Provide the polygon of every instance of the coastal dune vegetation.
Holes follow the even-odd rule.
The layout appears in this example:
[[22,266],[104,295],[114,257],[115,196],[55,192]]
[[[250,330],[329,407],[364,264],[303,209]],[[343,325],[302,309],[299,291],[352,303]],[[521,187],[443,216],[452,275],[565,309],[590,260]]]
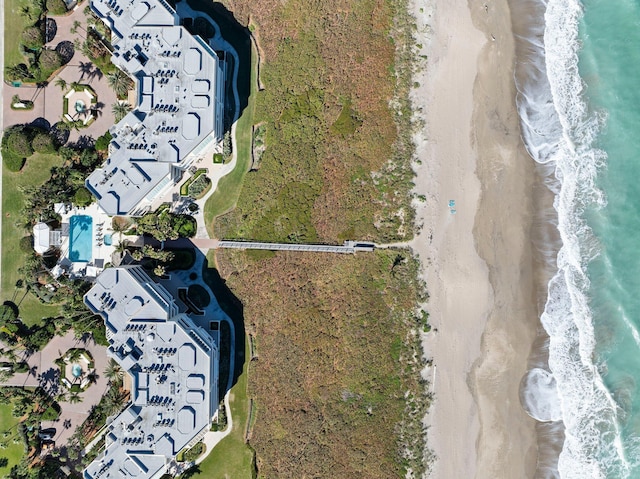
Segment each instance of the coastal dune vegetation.
[[[255,462],[239,463],[234,477],[365,477],[370,478],[418,476],[427,468],[422,420],[430,399],[419,373],[423,358],[417,333],[425,321],[416,306],[427,299],[423,284],[417,278],[418,263],[408,250],[344,256],[222,250],[216,254],[218,268],[228,287],[243,301],[247,333],[252,338],[247,391],[252,407],[246,427],[247,449],[255,451]],[[233,210],[207,223],[214,237],[265,241],[338,243],[350,239],[386,242],[410,240],[413,236],[411,115],[408,93],[411,81],[412,23],[403,0],[341,1],[326,3],[303,0],[261,2],[259,9],[249,0],[223,1],[224,7],[257,41],[259,60],[259,77],[252,86],[254,140],[259,143],[260,159],[246,175]],[[205,218],[230,208],[215,197],[206,205]],[[206,459],[192,477],[202,477],[214,470]],[[237,398],[239,383],[232,391]]]

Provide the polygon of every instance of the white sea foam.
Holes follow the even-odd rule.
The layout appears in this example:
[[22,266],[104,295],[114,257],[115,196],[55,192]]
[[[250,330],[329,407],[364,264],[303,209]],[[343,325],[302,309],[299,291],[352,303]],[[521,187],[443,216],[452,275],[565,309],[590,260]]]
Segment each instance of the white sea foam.
[[555,378],[550,372],[541,368],[534,368],[529,370],[523,379],[523,383],[521,389],[521,401],[523,406],[530,416],[541,422],[558,421],[562,419],[562,412],[557,390],[557,386]]
[[[557,271],[548,286],[548,295],[541,321],[549,336],[549,367],[555,379],[565,433],[565,439],[558,463],[558,472],[563,479],[583,478],[629,477],[630,465],[625,458],[618,423],[616,403],[605,386],[593,362],[595,341],[593,324],[587,296],[589,281],[586,271],[587,265],[598,253],[598,245],[584,219],[585,208],[605,205],[605,199],[595,184],[596,176],[606,159],[605,153],[594,147],[595,139],[604,122],[605,116],[589,112],[583,97],[583,83],[578,72],[578,28],[582,12],[579,0],[547,0],[543,26],[530,27],[531,38],[518,40],[528,46],[520,51],[528,57],[525,74],[517,72],[518,102],[524,140],[531,155],[539,164],[553,167],[556,181],[550,182],[556,195],[554,203],[561,242],[556,261]],[[544,9],[545,0],[527,0],[534,9]]]

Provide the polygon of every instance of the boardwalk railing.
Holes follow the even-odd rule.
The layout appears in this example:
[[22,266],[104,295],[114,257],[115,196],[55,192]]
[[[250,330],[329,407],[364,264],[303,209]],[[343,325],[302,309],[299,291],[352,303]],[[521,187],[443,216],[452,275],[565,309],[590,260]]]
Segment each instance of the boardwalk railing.
[[217,248],[248,249],[268,250],[277,251],[321,252],[330,253],[353,254],[358,251],[372,252],[375,248],[375,244],[370,243],[347,241],[342,245],[303,244],[270,243],[243,241],[238,241],[220,240],[217,244]]

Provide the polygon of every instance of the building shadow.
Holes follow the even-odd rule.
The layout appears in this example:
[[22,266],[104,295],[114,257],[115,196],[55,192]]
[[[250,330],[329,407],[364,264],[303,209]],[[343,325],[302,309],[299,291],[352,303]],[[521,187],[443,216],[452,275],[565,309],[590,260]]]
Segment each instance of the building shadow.
[[[220,321],[218,326],[219,344],[219,396],[221,400],[229,389],[235,385],[243,371],[246,358],[246,336],[243,304],[230,289],[215,267],[209,264],[207,257],[194,244],[190,239],[186,238],[165,241],[163,245],[152,237],[145,237],[144,244],[159,250],[163,246],[165,250],[173,251],[189,249],[194,251],[195,261],[188,269],[166,270],[169,275],[177,274],[177,281],[186,284],[206,284],[213,294],[220,308],[230,318],[234,330],[233,335],[226,321]],[[152,274],[155,263],[146,264],[144,259],[133,264],[140,264],[146,269],[147,273]],[[198,308],[191,307],[189,302],[185,303],[189,310],[188,314],[200,315]],[[205,318],[196,319],[196,323],[209,324],[209,321],[216,322],[217,318]],[[230,367],[230,358],[233,351],[233,371]],[[168,287],[161,278],[161,283]]]
[[[225,323],[221,324],[220,337],[220,347],[221,367],[223,354],[229,355],[233,346],[234,362],[233,371],[229,371],[228,363],[225,371],[220,367],[220,399],[228,392],[228,386],[233,387],[242,373],[246,359],[246,336],[244,316],[244,307],[242,303],[228,287],[216,268],[209,264],[205,256],[202,268],[202,279],[207,284],[214,294],[221,308],[232,321],[235,333],[234,345],[230,344],[230,333],[224,329]],[[229,385],[229,374],[232,378]]]
[[[221,3],[208,0],[186,0],[187,4],[194,10],[202,11],[211,17],[216,23],[222,37],[226,41],[234,48],[237,53],[239,61],[237,80],[237,87],[239,99],[238,118],[240,117],[247,106],[251,88],[251,66],[252,56],[251,34],[247,26],[242,25],[236,18],[233,13]],[[230,131],[233,120],[233,113],[236,107],[232,88],[227,87],[225,93],[225,120],[224,124],[225,132]],[[193,19],[187,18],[181,18],[181,23],[187,27],[193,23]],[[171,4],[175,7],[176,2],[172,0]],[[233,75],[231,71],[228,77]]]

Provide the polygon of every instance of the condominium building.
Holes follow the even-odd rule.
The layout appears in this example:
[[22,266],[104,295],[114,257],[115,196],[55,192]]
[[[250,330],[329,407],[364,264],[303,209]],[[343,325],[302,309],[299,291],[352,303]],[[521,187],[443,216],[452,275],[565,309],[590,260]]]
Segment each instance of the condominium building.
[[109,158],[103,166],[92,173],[86,181],[86,186],[97,199],[101,208],[110,215],[140,216],[148,211],[155,198],[167,193],[182,177],[183,173],[206,147],[222,140],[224,124],[224,63],[205,41],[198,36],[191,35],[180,23],[176,12],[163,0],[91,0],[91,8],[112,30],[113,63],[135,80],[138,105],[110,130],[113,137]]
[[208,332],[194,324],[186,314],[181,313],[171,294],[161,285],[153,281],[139,265],[105,269],[98,277],[94,285],[84,298],[85,304],[94,312],[104,318],[109,344],[107,354],[116,361],[131,379],[131,401],[123,412],[107,420],[105,451],[82,472],[85,479],[156,479],[169,471],[178,452],[200,440],[209,429],[218,405],[218,348]]

